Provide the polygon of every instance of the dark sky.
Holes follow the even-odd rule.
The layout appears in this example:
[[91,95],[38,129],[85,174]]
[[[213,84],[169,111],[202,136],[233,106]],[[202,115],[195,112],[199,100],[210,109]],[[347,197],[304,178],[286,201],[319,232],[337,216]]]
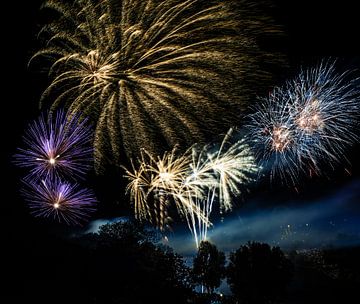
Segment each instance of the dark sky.
[[[2,238],[13,245],[22,241],[21,236],[23,231],[33,229],[34,233],[47,229],[49,224],[31,218],[19,194],[19,172],[11,163],[11,157],[21,141],[21,136],[28,121],[38,115],[38,101],[44,81],[41,77],[28,71],[26,66],[29,58],[37,47],[36,36],[38,29],[40,0],[32,0],[20,2],[12,1],[3,8],[2,43],[2,76],[6,79],[2,80],[2,158],[2,166],[3,192],[0,209]],[[360,151],[359,147],[355,147],[347,154],[352,166],[345,166],[351,170],[351,177],[341,168],[325,177],[301,182],[299,193],[291,189],[277,185],[269,185],[265,182],[255,186],[251,193],[241,204],[249,206],[247,210],[240,209],[226,219],[222,226],[221,222],[216,223],[212,238],[216,241],[221,233],[232,233],[238,229],[242,233],[244,228],[237,219],[243,217],[242,221],[247,225],[261,225],[262,221],[268,221],[270,216],[275,226],[286,225],[294,222],[298,225],[313,224],[320,216],[324,224],[315,231],[324,232],[329,218],[321,217],[322,210],[327,210],[338,221],[354,216],[348,225],[358,230],[360,214],[358,206],[359,196],[359,178],[360,174],[358,156]],[[335,2],[320,0],[275,0],[275,8],[272,10],[278,23],[283,25],[287,37],[278,45],[288,56],[291,70],[296,71],[300,65],[308,66],[325,57],[339,58],[339,63],[347,68],[360,69],[360,47],[358,42],[360,23],[356,1],[341,1]],[[232,236],[228,244],[220,245],[227,249],[244,239],[236,239]],[[266,235],[260,236],[266,241],[270,241],[271,230]],[[8,246],[10,256],[13,250],[21,249],[21,244],[12,248]],[[306,217],[314,213],[318,215],[307,221]],[[289,217],[289,220],[277,221],[279,217]],[[341,209],[341,200],[345,200],[345,209]],[[56,226],[48,229],[65,229]],[[179,227],[180,235],[184,235],[183,230]],[[174,235],[174,242],[179,240]],[[339,199],[335,203],[334,198]]]

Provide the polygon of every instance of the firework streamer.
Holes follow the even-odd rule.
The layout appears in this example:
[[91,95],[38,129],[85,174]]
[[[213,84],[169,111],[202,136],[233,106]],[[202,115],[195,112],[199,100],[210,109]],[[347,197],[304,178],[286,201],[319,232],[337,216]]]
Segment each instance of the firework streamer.
[[[231,196],[240,194],[243,187],[252,180],[251,175],[258,171],[250,150],[243,140],[238,140],[234,143],[230,143],[230,138],[233,134],[232,128],[225,137],[219,148],[206,146],[199,151],[196,145],[183,154],[176,153],[176,149],[166,153],[162,157],[154,158],[148,151],[143,151],[139,170],[133,168],[132,172],[126,170],[126,176],[129,180],[128,189],[135,206],[135,216],[144,219],[153,220],[162,231],[166,226],[170,218],[167,211],[173,201],[179,214],[185,218],[188,226],[194,237],[195,242],[198,247],[201,241],[206,239],[208,229],[211,225],[210,218],[214,203],[218,201],[221,212],[232,210]],[[154,193],[155,204],[148,203],[152,193]]]
[[26,185],[22,191],[23,196],[28,203],[31,213],[36,217],[52,218],[60,222],[64,222],[69,225],[80,225],[90,217],[91,213],[96,210],[96,199],[91,191],[87,189],[82,189],[76,184],[72,184],[67,182],[63,182],[56,178],[30,182],[24,181],[25,185]]
[[215,196],[214,188],[217,183],[217,181],[212,173],[208,162],[207,153],[207,145],[201,149],[196,145],[191,148],[191,162],[186,177],[180,190],[181,195],[178,196],[186,201],[188,206],[195,206],[195,208],[187,208],[185,215],[189,229],[193,235],[196,246],[198,247],[201,241],[206,239],[207,230],[212,224],[210,221],[210,216]]
[[139,219],[140,221],[145,220],[151,221],[151,212],[150,207],[148,203],[148,198],[149,190],[151,183],[151,176],[146,169],[146,162],[144,158],[144,153],[141,153],[142,160],[138,162],[140,163],[140,167],[141,168],[137,169],[132,161],[132,170],[128,170],[127,168],[123,167],[125,171],[125,177],[129,182],[126,188],[126,193],[130,193],[130,201],[134,203],[135,218]]
[[296,127],[293,122],[291,115],[291,104],[290,99],[285,96],[280,88],[275,88],[268,98],[260,99],[258,104],[254,108],[254,113],[250,117],[250,122],[247,127],[249,131],[249,137],[257,159],[259,160],[261,167],[265,170],[269,170],[271,179],[279,177],[283,180],[290,179],[294,181],[298,178],[300,165],[298,163],[297,150],[298,148],[296,139],[297,137]]
[[166,153],[161,157],[155,157],[145,150],[142,151],[139,161],[140,167],[137,171],[133,165],[132,172],[124,168],[126,172],[125,176],[129,181],[126,191],[130,193],[130,197],[135,207],[135,217],[141,220],[148,220],[157,226],[160,230],[164,230],[168,225],[172,218],[168,215],[168,208],[174,204],[180,216],[187,216],[189,210],[196,214],[205,221],[207,220],[201,214],[201,210],[186,198],[200,190],[193,185],[185,185],[184,182],[189,172],[189,167],[190,159],[187,153],[178,155],[176,148],[171,151]]
[[231,143],[231,138],[234,137],[234,129],[230,129],[225,136],[219,148],[213,153],[208,153],[209,164],[218,182],[217,188],[221,211],[230,211],[232,207],[231,200],[231,195],[241,195],[240,185],[245,184],[252,180],[250,175],[257,172],[258,168],[255,162],[254,156],[252,154],[250,147],[246,144],[245,139],[236,140],[235,143]]
[[303,163],[307,164],[315,173],[320,174],[321,170],[320,164],[327,163],[333,168],[338,163],[346,162],[345,152],[347,148],[360,140],[357,132],[359,124],[359,90],[358,79],[353,79],[350,72],[345,72],[339,75],[335,69],[335,64],[330,62],[324,62],[312,69],[302,71],[299,76],[288,85],[288,91],[291,98],[292,110],[292,117],[296,127],[299,146],[298,153],[298,159]]
[[40,32],[39,36],[46,46],[32,57],[31,62],[35,66],[39,59],[41,68],[47,63],[51,83],[43,94],[41,103],[51,100],[53,110],[60,106],[68,107],[71,116],[79,113],[95,122],[96,128],[94,146],[96,168],[100,170],[104,163],[119,165],[124,154],[133,159],[139,157],[139,152],[143,147],[156,156],[166,149],[172,149],[177,143],[181,146],[188,146],[195,142],[202,142],[207,135],[219,134],[228,128],[229,124],[238,118],[234,115],[245,110],[247,101],[251,99],[253,86],[259,87],[259,82],[265,86],[271,75],[261,67],[261,62],[278,62],[279,54],[270,54],[259,49],[258,40],[260,36],[273,35],[280,32],[268,18],[264,17],[257,6],[245,0],[220,1],[184,0],[127,0],[123,1],[103,0],[75,0],[71,1],[49,0],[43,5],[44,9],[55,11],[57,18]]
[[249,134],[258,158],[264,168],[269,168],[272,179],[278,177],[295,185],[300,173],[307,172],[321,174],[325,163],[334,168],[336,164],[346,161],[345,152],[346,148],[357,142],[359,138],[356,131],[359,123],[359,88],[357,79],[352,79],[350,73],[336,74],[334,63],[323,63],[312,69],[302,71],[300,75],[280,88],[275,88],[268,98],[260,100],[258,105],[254,106],[254,114],[250,114],[250,122],[248,126]]
[[44,179],[58,177],[82,178],[92,165],[92,156],[93,152],[92,145],[92,131],[86,119],[80,121],[79,117],[75,116],[68,120],[66,113],[61,110],[51,116],[47,117],[43,115],[37,120],[30,124],[24,138],[24,148],[19,148],[18,152],[15,156],[15,164],[30,171],[26,179]]
[[206,240],[208,229],[211,225],[210,218],[215,201],[220,205],[220,213],[232,210],[232,196],[238,196],[247,184],[253,180],[252,177],[258,170],[254,157],[249,146],[246,144],[244,139],[236,140],[232,144],[231,140],[234,135],[234,130],[230,128],[219,147],[213,148],[206,146],[199,153],[194,149],[192,156],[191,173],[187,178],[186,183],[198,188],[194,195],[187,196],[189,200],[202,211],[201,215],[208,220],[205,221],[190,210],[188,212],[188,225],[194,237],[197,248],[202,241]]
[[170,224],[171,218],[168,214],[168,208],[170,204],[170,200],[168,192],[167,194],[164,190],[160,190],[156,191],[154,204],[154,217],[156,222],[156,226],[162,231],[166,231],[164,230],[169,227],[169,222]]

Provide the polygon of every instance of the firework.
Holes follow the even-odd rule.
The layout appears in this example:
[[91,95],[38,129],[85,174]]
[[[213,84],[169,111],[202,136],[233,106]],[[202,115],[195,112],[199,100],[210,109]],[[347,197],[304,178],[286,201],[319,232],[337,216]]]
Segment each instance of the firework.
[[[210,217],[216,197],[217,198],[222,212],[232,210],[231,195],[239,195],[242,187],[252,179],[251,175],[258,171],[249,147],[245,144],[244,140],[238,140],[234,143],[230,143],[230,139],[233,134],[232,128],[226,135],[219,148],[206,146],[198,151],[198,146],[194,146],[183,154],[177,153],[176,148],[160,157],[155,158],[148,151],[143,151],[138,171],[133,166],[132,171],[126,170],[126,176],[129,181],[127,188],[134,203],[136,217],[153,221],[163,230],[170,218],[167,211],[171,203],[175,204],[179,214],[186,218],[189,229],[193,233],[196,245],[206,238],[208,228],[211,224]],[[148,201],[155,200],[155,204]]]
[[310,161],[314,170],[319,171],[318,164],[324,159],[331,165],[342,162],[345,158],[344,153],[347,147],[358,141],[357,129],[359,124],[359,91],[358,80],[352,79],[350,73],[337,74],[333,63],[322,63],[317,67],[308,71],[304,71],[290,84],[292,89],[291,94],[292,103],[294,110],[292,116],[297,128],[299,145],[302,149],[299,158],[303,158]]
[[129,181],[125,191],[130,194],[130,199],[134,204],[135,213],[135,217],[140,220],[151,220],[151,213],[149,205],[147,200],[150,186],[151,186],[151,177],[146,169],[144,159],[142,153],[142,162],[140,162],[140,168],[137,170],[132,161],[132,170],[129,170],[124,167],[126,173],[125,176]]
[[297,156],[298,152],[297,131],[290,112],[291,106],[290,99],[285,95],[281,89],[277,88],[265,99],[260,99],[258,104],[254,108],[254,113],[250,117],[250,123],[247,127],[249,130],[249,137],[253,146],[257,158],[260,162],[261,166],[266,169],[270,167],[270,175],[272,179],[277,176],[279,176],[284,179],[289,178],[294,181],[298,175],[299,166]]
[[[208,228],[211,225],[210,218],[216,198],[217,199],[221,213],[232,210],[232,202],[231,197],[240,195],[242,189],[246,189],[246,185],[253,180],[253,176],[258,170],[254,157],[249,146],[246,144],[245,139],[233,140],[234,134],[234,130],[230,128],[219,147],[211,148],[207,145],[199,152],[193,149],[190,174],[186,180],[187,184],[194,186],[198,188],[194,195],[189,195],[188,200],[202,212],[195,215],[190,208],[187,215],[188,225],[194,236],[195,242],[198,247],[202,240],[206,240]],[[207,219],[204,222],[203,218]]]
[[80,189],[77,184],[72,184],[65,182],[63,182],[55,178],[56,179],[50,179],[27,183],[23,191],[23,194],[28,204],[32,214],[36,217],[52,218],[60,222],[64,222],[69,225],[79,225],[88,218],[95,209],[96,200],[91,190],[84,189]]
[[196,191],[195,187],[185,186],[183,185],[189,171],[189,164],[190,160],[187,154],[179,155],[175,147],[172,151],[164,153],[162,157],[155,157],[144,149],[141,154],[140,166],[138,170],[133,166],[132,171],[126,170],[126,177],[129,181],[127,188],[135,207],[135,216],[140,219],[145,219],[153,221],[162,231],[171,219],[168,213],[169,204],[174,203],[180,215],[186,215],[189,209],[196,209],[192,212],[201,212],[187,200],[187,195]]
[[45,40],[46,47],[34,55],[31,61],[34,65],[39,58],[48,60],[51,83],[43,95],[42,102],[55,98],[52,104],[53,110],[60,105],[68,107],[71,114],[78,113],[91,117],[96,123],[96,134],[94,143],[96,163],[98,170],[104,162],[119,164],[123,151],[132,158],[138,157],[142,147],[155,155],[164,152],[159,147],[174,147],[177,142],[182,146],[201,141],[208,129],[214,134],[222,132],[235,117],[234,113],[242,112],[247,101],[251,97],[250,88],[261,78],[265,87],[269,75],[259,66],[266,56],[266,63],[282,56],[274,56],[261,51],[256,41],[259,35],[273,34],[277,32],[271,21],[256,15],[260,9],[244,0],[230,1],[174,0],[128,0],[115,2],[111,0],[75,0],[71,3],[58,0],[48,0],[43,8],[57,11],[58,19],[44,27],[39,36]]
[[286,180],[289,176],[294,184],[300,172],[308,170],[315,173],[320,174],[322,169],[320,164],[326,162],[332,166],[345,160],[344,152],[347,147],[358,141],[358,136],[356,132],[359,120],[359,90],[355,80],[351,79],[350,73],[336,74],[334,64],[328,63],[322,63],[316,68],[301,72],[299,76],[293,80],[288,82],[281,88],[276,88],[267,99],[263,99],[255,108],[255,113],[250,116],[250,122],[249,126],[250,134],[259,158],[264,163],[268,163],[264,167],[271,167],[271,177],[278,174]]
[[193,235],[197,249],[202,240],[206,240],[208,227],[212,225],[210,218],[215,197],[217,181],[210,166],[207,152],[208,146],[206,146],[199,150],[195,146],[191,149],[192,155],[189,171],[184,183],[184,189],[195,189],[192,191],[184,191],[183,197],[201,212],[195,213],[193,208],[188,208],[186,215],[187,224],[189,229]]
[[63,111],[60,111],[47,118],[43,115],[37,120],[30,125],[24,137],[25,148],[18,149],[18,154],[15,155],[15,162],[18,166],[31,169],[28,178],[43,179],[56,176],[61,177],[65,176],[72,177],[82,177],[91,166],[92,158],[92,150],[91,146],[92,136],[92,132],[86,120],[81,121],[75,116],[69,119]]
[[208,154],[209,164],[218,182],[218,192],[221,210],[230,211],[232,207],[231,202],[231,195],[238,195],[241,193],[240,186],[249,182],[252,174],[257,172],[258,168],[255,163],[255,159],[251,152],[250,147],[246,144],[244,139],[238,140],[231,144],[230,140],[233,135],[234,130],[230,129],[224,138],[219,149],[216,152]]

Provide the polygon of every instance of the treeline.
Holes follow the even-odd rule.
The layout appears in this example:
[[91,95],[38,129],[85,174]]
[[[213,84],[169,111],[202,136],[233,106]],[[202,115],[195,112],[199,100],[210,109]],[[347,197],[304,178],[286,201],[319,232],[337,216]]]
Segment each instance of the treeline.
[[[37,235],[28,234],[19,256],[18,263],[11,265],[15,277],[13,298],[26,298],[27,302],[48,303],[102,303],[106,304],[179,303],[209,304],[222,303],[226,304],[267,303],[351,303],[347,300],[357,294],[357,289],[360,284],[359,249],[293,252],[286,254],[277,247],[272,247],[267,244],[251,242],[241,246],[227,256],[214,245],[208,242],[202,242],[191,266],[187,266],[183,258],[159,242],[161,237],[158,233],[137,223],[127,222],[119,222],[102,226],[97,234],[87,234],[66,239],[57,238],[50,234]],[[226,281],[230,292],[222,296],[218,289],[221,283]],[[3,281],[10,279],[2,277]]]

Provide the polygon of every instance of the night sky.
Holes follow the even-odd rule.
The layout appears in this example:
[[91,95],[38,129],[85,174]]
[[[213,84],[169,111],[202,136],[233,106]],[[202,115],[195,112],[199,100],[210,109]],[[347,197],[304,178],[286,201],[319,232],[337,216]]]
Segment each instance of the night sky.
[[[316,248],[326,246],[346,246],[360,243],[360,167],[359,156],[360,148],[358,144],[346,153],[350,163],[342,164],[334,170],[328,170],[324,176],[302,179],[296,189],[272,182],[265,178],[252,185],[249,193],[236,202],[237,206],[233,212],[221,218],[215,215],[214,226],[209,233],[209,238],[223,250],[229,252],[248,240],[262,241],[288,249]],[[36,37],[41,19],[38,10],[41,0],[18,2],[13,1],[3,12],[3,17],[10,18],[2,24],[2,77],[2,143],[2,189],[3,193],[1,203],[1,232],[3,247],[11,259],[16,259],[16,252],[22,251],[23,231],[31,234],[55,232],[71,235],[74,231],[67,227],[32,218],[29,214],[26,206],[19,194],[19,170],[12,164],[12,156],[21,142],[21,136],[28,122],[39,115],[38,101],[45,84],[44,77],[27,69],[28,59],[38,47]],[[297,72],[300,66],[308,67],[324,58],[338,58],[338,65],[346,69],[360,69],[360,47],[358,43],[360,21],[355,1],[343,1],[339,2],[300,0],[291,1],[277,0],[276,5],[271,11],[279,24],[283,26],[286,36],[273,48],[280,49],[289,57],[289,68],[284,70],[278,77],[279,81]],[[194,251],[191,235],[184,224],[173,224],[173,232],[168,232],[169,244],[182,254],[191,255]],[[93,219],[105,222],[109,219],[128,215],[128,210],[125,210],[121,199],[115,199],[111,207],[103,206]],[[108,182],[94,177],[89,183],[96,183],[101,199],[108,196],[100,187]],[[93,229],[100,222],[91,222],[89,227],[83,227],[84,231]]]

